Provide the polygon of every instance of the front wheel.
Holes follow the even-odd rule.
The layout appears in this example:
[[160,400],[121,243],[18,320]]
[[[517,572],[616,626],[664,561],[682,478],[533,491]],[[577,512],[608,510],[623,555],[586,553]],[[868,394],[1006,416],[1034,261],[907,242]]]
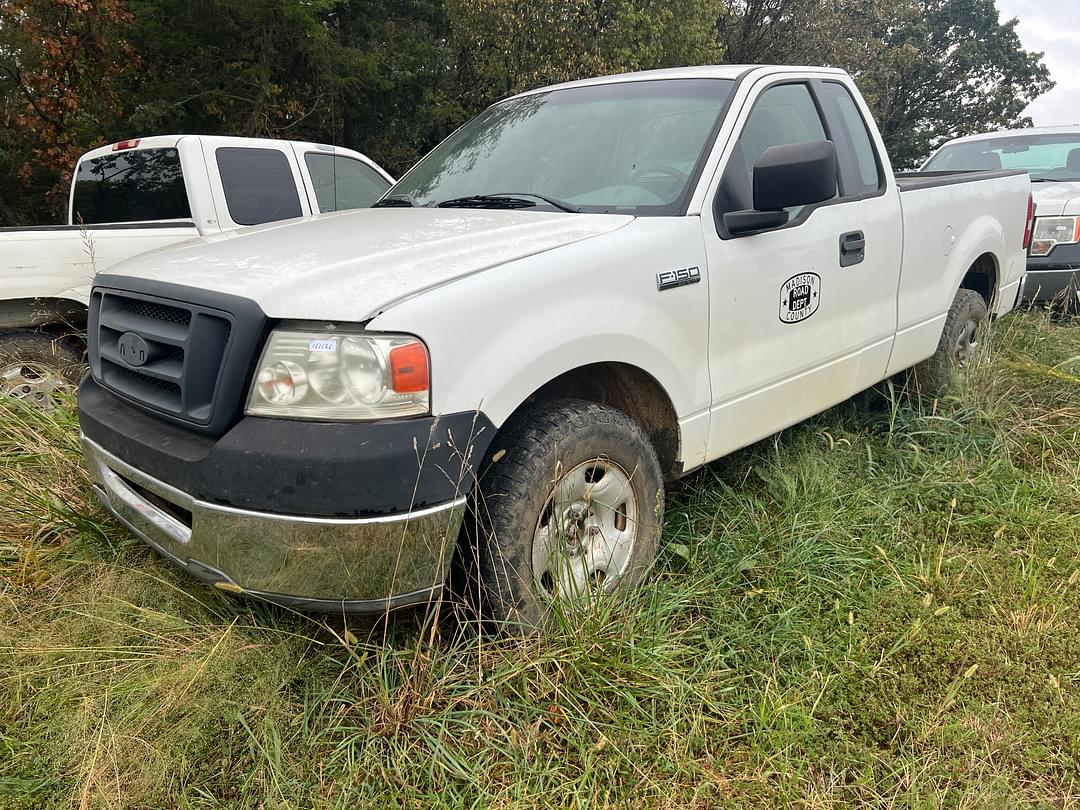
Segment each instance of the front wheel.
[[542,627],[555,601],[575,603],[591,595],[639,584],[656,559],[665,496],[660,465],[648,437],[630,417],[616,409],[583,401],[565,400],[528,408],[513,419],[495,440],[471,510],[474,525],[471,563],[479,588],[483,613],[501,628],[519,632]]

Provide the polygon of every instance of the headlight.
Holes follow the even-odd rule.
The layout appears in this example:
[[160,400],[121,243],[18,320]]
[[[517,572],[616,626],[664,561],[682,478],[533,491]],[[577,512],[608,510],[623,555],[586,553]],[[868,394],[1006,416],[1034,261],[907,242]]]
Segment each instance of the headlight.
[[1080,217],[1074,216],[1042,217],[1036,219],[1035,228],[1031,246],[1031,256],[1047,256],[1058,244],[1077,244],[1080,240]]
[[415,337],[332,330],[314,331],[285,328],[272,332],[263,351],[247,401],[246,413],[250,415],[328,420],[373,420],[426,414],[430,411],[428,354],[426,347]]

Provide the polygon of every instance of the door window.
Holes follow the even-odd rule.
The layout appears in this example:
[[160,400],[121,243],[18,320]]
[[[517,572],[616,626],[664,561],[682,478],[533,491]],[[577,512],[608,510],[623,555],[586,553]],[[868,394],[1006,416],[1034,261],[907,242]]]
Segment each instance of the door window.
[[371,167],[356,159],[320,153],[311,152],[305,154],[305,161],[312,180],[321,213],[369,207],[381,197],[391,185],[386,179]]
[[[796,83],[771,86],[759,96],[732,152],[721,183],[717,203],[720,213],[753,209],[753,167],[765,150],[774,146],[814,142],[827,139],[820,115],[806,84]],[[801,209],[789,209],[793,220]]]
[[303,212],[290,163],[284,153],[276,149],[223,147],[216,150],[216,158],[230,217],[237,225],[254,225],[302,216]]
[[838,149],[843,196],[859,196],[877,191],[881,185],[881,174],[875,150],[866,124],[851,94],[845,86],[837,82],[825,82],[820,85],[823,103],[829,108],[842,144]]

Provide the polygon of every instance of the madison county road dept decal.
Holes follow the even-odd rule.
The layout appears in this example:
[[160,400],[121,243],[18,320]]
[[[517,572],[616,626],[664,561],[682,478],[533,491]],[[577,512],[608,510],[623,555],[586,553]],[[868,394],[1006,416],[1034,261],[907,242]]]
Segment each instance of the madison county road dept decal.
[[780,290],[780,297],[779,318],[781,322],[788,324],[798,323],[809,318],[818,310],[820,303],[820,291],[821,281],[820,276],[814,273],[803,273],[792,277],[783,284]]

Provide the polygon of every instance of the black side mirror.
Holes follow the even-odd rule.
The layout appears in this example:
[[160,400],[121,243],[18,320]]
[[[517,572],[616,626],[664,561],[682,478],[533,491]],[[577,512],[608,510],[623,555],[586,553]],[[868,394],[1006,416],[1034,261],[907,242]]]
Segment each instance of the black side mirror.
[[788,222],[787,208],[816,204],[834,198],[837,188],[837,158],[835,146],[831,141],[823,141],[775,146],[765,150],[755,163],[753,177],[754,210],[731,212],[724,214],[725,225],[730,233],[744,233],[781,227]]

